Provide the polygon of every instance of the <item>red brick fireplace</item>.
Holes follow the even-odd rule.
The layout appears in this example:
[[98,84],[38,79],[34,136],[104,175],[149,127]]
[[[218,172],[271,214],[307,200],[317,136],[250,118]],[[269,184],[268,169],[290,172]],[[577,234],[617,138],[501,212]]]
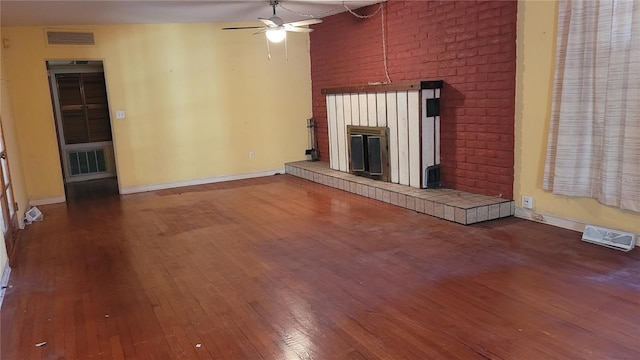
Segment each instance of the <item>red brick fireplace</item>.
[[[513,193],[514,136],[517,1],[391,1],[384,4],[385,28],[389,76],[393,82],[433,79],[443,79],[445,84],[441,98],[441,173],[443,187],[512,199]],[[314,26],[315,31],[311,35],[311,52],[313,95],[313,116],[318,122],[318,138],[321,161],[329,161],[329,147],[325,96],[320,92],[324,88],[361,85],[386,81],[383,62],[381,18],[379,13],[369,19],[358,19],[348,12],[324,18],[324,23]],[[356,10],[363,15],[373,13],[379,5]]]

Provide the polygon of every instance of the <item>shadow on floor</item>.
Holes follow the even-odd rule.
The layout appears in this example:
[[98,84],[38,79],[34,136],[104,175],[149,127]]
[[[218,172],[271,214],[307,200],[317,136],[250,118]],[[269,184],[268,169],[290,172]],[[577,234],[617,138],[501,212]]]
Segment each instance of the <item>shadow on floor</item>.
[[93,180],[65,184],[66,196],[67,202],[80,202],[91,201],[119,196],[117,178],[112,178]]

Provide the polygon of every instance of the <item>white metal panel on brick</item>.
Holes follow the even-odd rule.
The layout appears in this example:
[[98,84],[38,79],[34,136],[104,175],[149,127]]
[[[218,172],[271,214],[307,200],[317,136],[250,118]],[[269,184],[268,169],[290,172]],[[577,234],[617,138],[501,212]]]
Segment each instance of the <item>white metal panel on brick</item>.
[[360,93],[359,95],[358,93],[359,111],[359,118],[360,116],[359,122],[360,126],[368,126],[367,106],[368,106],[366,93]]
[[331,169],[339,170],[338,145],[337,125],[336,110],[336,95],[331,94],[326,96],[327,106],[327,114],[329,138],[330,164]]
[[408,91],[397,91],[397,111],[398,145],[399,163],[398,161],[399,177],[399,184],[404,185],[409,185],[409,145],[408,122]]
[[338,169],[341,171],[346,171],[347,158],[346,139],[346,129],[344,119],[344,106],[343,104],[345,96],[341,94],[336,95],[336,125],[338,156]]
[[[426,117],[427,109],[427,99],[439,98],[440,88],[432,88],[438,83],[422,82],[420,90],[411,90],[331,95],[327,95],[327,107],[329,124],[332,168],[342,171],[349,171],[349,141],[346,130],[347,125],[379,127],[388,127],[388,146],[389,178],[391,182],[418,188],[425,186],[423,179],[427,167],[439,164],[440,160],[439,138],[440,116]],[[439,104],[431,102],[432,112],[438,111]]]
[[356,126],[360,125],[359,117],[360,119],[359,110],[359,98],[358,94],[350,94],[351,102],[351,109],[352,113],[351,118],[351,124]]
[[390,178],[392,183],[399,183],[399,161],[398,144],[397,99],[397,92],[386,92],[387,120],[387,126],[389,129],[389,150],[388,152],[390,168]]
[[376,94],[374,93],[368,93],[367,96],[367,106],[368,122],[368,126],[373,127],[379,126],[377,124],[377,115],[376,98]]
[[376,102],[377,110],[376,108],[377,118],[377,126],[380,127],[386,127],[387,125],[386,101],[386,93],[376,93]]
[[344,128],[342,129],[344,133],[344,144],[346,156],[344,164],[345,169],[340,171],[349,172],[349,157],[348,153],[349,149],[348,144],[349,139],[347,137],[346,129],[348,125],[352,125],[352,108],[351,101],[352,97],[348,94],[343,94],[343,98]]
[[420,113],[419,109],[420,103],[419,91],[408,91],[408,113],[407,117],[408,121],[408,146],[409,150],[408,154],[409,158],[409,185],[413,187],[419,188],[421,184],[420,153]]

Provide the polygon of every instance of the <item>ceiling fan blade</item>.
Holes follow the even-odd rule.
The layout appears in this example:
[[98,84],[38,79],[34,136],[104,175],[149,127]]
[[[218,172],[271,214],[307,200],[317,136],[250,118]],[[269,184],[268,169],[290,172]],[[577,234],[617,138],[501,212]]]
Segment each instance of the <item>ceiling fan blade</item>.
[[321,19],[306,19],[308,20],[304,20],[287,23],[287,25],[297,26],[301,26],[317,24],[321,23],[324,21]]
[[302,28],[298,27],[288,26],[285,25],[284,30],[290,32],[309,33],[313,31],[314,31],[314,29],[308,28]]
[[221,29],[224,30],[229,30],[246,29],[263,29],[266,27],[262,26],[251,26],[249,27],[226,27]]
[[257,19],[261,21],[261,22],[270,27],[274,27],[279,26],[276,23],[269,19],[259,18]]

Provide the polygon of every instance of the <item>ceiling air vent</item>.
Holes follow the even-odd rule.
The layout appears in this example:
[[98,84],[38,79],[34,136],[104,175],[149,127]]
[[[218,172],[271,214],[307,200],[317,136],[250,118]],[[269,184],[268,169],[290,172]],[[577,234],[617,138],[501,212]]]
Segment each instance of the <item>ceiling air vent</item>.
[[80,32],[58,31],[46,31],[47,43],[50,45],[95,45],[94,36],[93,32]]

